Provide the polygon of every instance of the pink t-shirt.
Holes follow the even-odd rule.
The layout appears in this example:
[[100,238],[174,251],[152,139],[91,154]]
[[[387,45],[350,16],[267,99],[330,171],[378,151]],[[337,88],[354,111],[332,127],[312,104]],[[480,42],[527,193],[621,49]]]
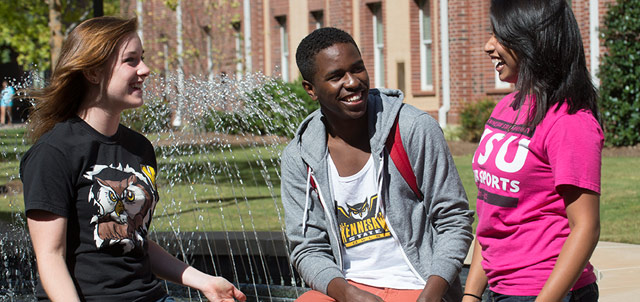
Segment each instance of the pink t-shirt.
[[[515,96],[513,92],[499,102],[487,123],[481,140],[473,158],[473,171],[478,188],[477,207],[478,218],[477,237],[482,247],[483,267],[486,272],[491,291],[507,295],[534,296],[538,294],[551,273],[562,247],[570,232],[564,201],[556,190],[559,185],[571,185],[600,193],[601,153],[604,139],[601,127],[589,111],[583,110],[571,115],[567,113],[567,104],[551,108],[544,119],[533,132],[524,127],[526,106],[519,112],[509,107]],[[573,288],[575,289],[596,281],[592,266],[588,264]]]

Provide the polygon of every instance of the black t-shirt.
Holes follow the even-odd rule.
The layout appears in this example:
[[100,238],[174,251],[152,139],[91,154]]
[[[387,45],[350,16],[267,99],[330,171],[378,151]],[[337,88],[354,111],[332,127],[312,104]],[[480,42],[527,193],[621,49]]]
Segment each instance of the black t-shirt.
[[[81,299],[88,301],[142,301],[157,300],[166,294],[160,282],[152,273],[147,248],[147,233],[158,198],[155,181],[157,168],[154,150],[150,142],[142,135],[120,124],[115,136],[109,137],[102,135],[78,117],[58,124],[38,140],[22,158],[19,172],[24,185],[25,211],[44,210],[67,218],[67,257],[66,262]],[[47,298],[42,286],[38,284],[37,297],[43,300]]]

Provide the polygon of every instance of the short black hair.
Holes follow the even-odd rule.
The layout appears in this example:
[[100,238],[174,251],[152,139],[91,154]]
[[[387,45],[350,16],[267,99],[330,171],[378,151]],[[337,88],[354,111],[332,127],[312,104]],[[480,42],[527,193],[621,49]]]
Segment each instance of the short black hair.
[[350,34],[340,29],[332,27],[323,27],[315,30],[305,37],[298,46],[296,52],[296,63],[304,80],[312,81],[315,70],[314,59],[316,54],[325,49],[339,43],[350,43],[354,45],[360,54],[360,51],[358,47]]

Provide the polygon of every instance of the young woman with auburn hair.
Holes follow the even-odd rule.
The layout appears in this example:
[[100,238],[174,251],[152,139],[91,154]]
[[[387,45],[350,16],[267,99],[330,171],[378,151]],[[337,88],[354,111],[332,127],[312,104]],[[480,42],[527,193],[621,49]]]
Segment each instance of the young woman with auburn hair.
[[589,259],[598,241],[600,228],[599,209],[601,152],[604,140],[596,101],[597,93],[586,67],[584,51],[578,25],[566,0],[492,0],[490,12],[493,33],[483,49],[492,60],[501,80],[515,84],[515,91],[501,100],[492,113],[473,159],[473,170],[478,191],[477,206],[478,222],[472,263],[465,288],[464,302],[479,301],[485,288],[489,284],[491,301],[598,301],[598,291],[595,275]]
[[143,83],[150,71],[144,62],[142,45],[136,31],[138,25],[135,19],[123,19],[112,17],[100,17],[85,21],[75,28],[64,43],[49,85],[40,90],[30,91],[29,96],[37,101],[28,123],[28,135],[36,142],[21,159],[20,172],[24,187],[25,210],[40,277],[37,292],[38,299],[56,301],[174,301],[166,292],[160,278],[199,289],[211,301],[245,301],[245,295],[223,278],[205,274],[175,258],[147,237],[154,209],[159,199],[156,184],[157,163],[152,145],[144,136],[118,123],[122,110],[139,107],[143,104]]

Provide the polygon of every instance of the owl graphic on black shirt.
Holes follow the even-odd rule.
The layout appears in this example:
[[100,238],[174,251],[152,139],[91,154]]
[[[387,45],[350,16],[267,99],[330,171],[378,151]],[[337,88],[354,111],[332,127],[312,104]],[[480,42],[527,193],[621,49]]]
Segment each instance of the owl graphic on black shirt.
[[98,248],[116,245],[121,245],[125,253],[133,250],[135,246],[142,244],[147,233],[153,210],[158,199],[155,182],[155,169],[150,166],[141,166],[141,173],[127,165],[124,169],[122,165],[116,166],[96,165],[83,176],[93,182],[89,192],[89,202],[98,206],[98,211],[91,219],[91,223],[94,227],[94,240]]

